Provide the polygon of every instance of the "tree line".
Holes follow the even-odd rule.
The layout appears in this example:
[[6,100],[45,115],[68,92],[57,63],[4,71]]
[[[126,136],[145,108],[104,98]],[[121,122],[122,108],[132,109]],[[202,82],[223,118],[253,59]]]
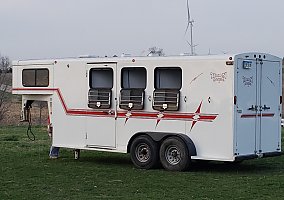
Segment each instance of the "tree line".
[[5,56],[1,56],[1,53],[0,56],[0,74],[7,73],[12,73],[12,68],[10,64],[11,64],[9,57]]
[[8,86],[7,81],[8,79],[7,74],[12,72],[12,69],[10,63],[11,63],[8,57],[6,56],[1,56],[0,54],[0,122],[2,121],[7,111],[8,111],[9,103],[10,102],[8,96]]

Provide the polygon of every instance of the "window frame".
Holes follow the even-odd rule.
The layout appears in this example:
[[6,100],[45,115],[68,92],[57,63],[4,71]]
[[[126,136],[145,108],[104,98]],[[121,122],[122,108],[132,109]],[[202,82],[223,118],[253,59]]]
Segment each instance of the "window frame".
[[[22,72],[22,86],[25,87],[49,87],[50,82],[49,69],[47,68],[25,68],[27,69],[23,69]],[[37,85],[37,71],[40,71],[38,70],[43,70],[41,71],[46,70],[47,72],[47,84],[43,85]],[[35,71],[34,80],[35,85],[34,83],[34,85],[30,85],[24,84],[24,72],[27,71]]]
[[[103,110],[110,109],[112,106],[112,94],[114,86],[114,72],[113,68],[109,67],[94,67],[89,69],[89,81],[88,100],[88,107],[94,109],[99,110]],[[111,73],[111,87],[93,87],[93,71],[102,71],[100,70],[110,71]],[[108,104],[102,104],[101,106],[101,102],[106,100],[102,100],[101,97],[106,98],[107,96],[101,95],[103,94],[97,96],[97,101],[96,99],[97,105],[89,103],[91,102],[89,101],[94,101],[94,100],[90,98],[92,92],[96,93],[106,93],[107,89],[108,91],[109,89],[108,96],[109,99]]]
[[[114,86],[114,72],[113,68],[109,67],[101,67],[99,68],[90,68],[89,73],[89,88],[92,89],[110,89],[112,90]],[[92,87],[92,79],[93,77],[92,72],[93,70],[97,71],[102,70],[107,70],[111,71],[112,75],[112,85],[111,83],[112,87],[111,88],[105,87]]]
[[[154,88],[157,89],[175,89],[180,91],[182,89],[183,85],[183,71],[181,67],[175,66],[168,67],[158,66],[160,67],[155,67],[154,72]],[[157,82],[156,77],[157,77],[156,73],[157,75],[157,70],[159,70],[160,69],[167,69],[171,70],[174,69],[178,69],[181,73],[181,83],[179,88],[165,88],[157,87],[157,83],[156,85]]]
[[[121,78],[120,83],[121,89],[141,89],[146,90],[147,86],[147,70],[145,66],[139,66],[135,67],[129,66],[125,66],[127,67],[123,67],[121,70],[120,75],[120,80]],[[145,72],[145,87],[141,88],[133,88],[129,87],[129,88],[124,87],[123,82],[124,78],[123,80],[123,71],[128,69],[143,69]]]
[[[161,112],[168,111],[172,112],[179,111],[180,107],[180,93],[182,89],[183,85],[183,72],[182,68],[177,66],[176,67],[170,66],[172,67],[168,67],[158,66],[160,67],[155,67],[154,72],[154,87],[153,96],[152,107],[153,109]],[[181,79],[180,82],[180,87],[176,88],[161,87],[157,87],[157,79],[156,81],[157,75],[157,71],[164,69],[178,69],[180,72]],[[173,105],[175,104],[171,103],[167,103],[166,104],[167,100],[171,98],[175,98],[175,97],[170,97],[166,95],[168,94],[176,94],[176,102],[176,106],[174,108]],[[155,103],[158,102],[154,100],[157,98],[163,98],[165,99],[165,103],[157,104]],[[157,96],[158,93],[161,93],[161,90],[163,94],[164,92],[164,96]],[[165,106],[167,107],[163,108],[165,104]],[[167,106],[170,104],[170,107]],[[159,82],[159,86],[161,85]]]
[[[145,91],[147,87],[147,79],[148,81],[147,72],[147,68],[144,66],[126,66],[120,69],[120,87],[121,89],[119,95],[119,108],[125,110],[144,110],[145,98]],[[144,81],[143,87],[125,87],[124,82],[124,72],[128,74],[127,76],[129,80],[129,72],[129,71],[134,70],[136,69],[139,72],[137,69],[142,70],[145,76],[142,77],[146,79],[142,80]],[[137,101],[135,99],[140,97],[140,96],[122,96],[123,93],[125,93],[129,92],[129,94],[138,92],[139,90],[141,93],[141,105],[137,104],[136,105]],[[125,100],[122,99],[126,97],[129,98],[129,101]],[[129,105],[133,105],[133,107],[127,106],[127,104],[125,104],[123,103],[128,103],[128,106]],[[130,86],[129,82],[128,80],[128,85]]]

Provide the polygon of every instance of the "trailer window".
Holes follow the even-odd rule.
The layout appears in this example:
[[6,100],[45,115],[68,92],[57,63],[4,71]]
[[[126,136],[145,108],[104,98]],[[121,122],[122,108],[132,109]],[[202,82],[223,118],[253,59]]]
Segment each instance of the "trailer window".
[[145,89],[146,87],[146,69],[143,67],[126,67],[121,70],[121,84],[122,88],[127,89]]
[[90,72],[90,88],[97,89],[99,88],[103,88],[112,89],[113,85],[113,69],[111,68],[92,68]]
[[111,100],[113,84],[113,69],[111,68],[94,68],[90,70],[90,76],[89,85],[90,87],[88,95],[88,105],[90,108],[101,109],[107,109],[111,107]]
[[140,110],[144,108],[144,91],[146,88],[146,69],[143,67],[126,67],[121,70],[121,86],[122,88],[120,92],[120,101],[119,106],[121,109],[130,110]]
[[156,110],[163,111],[167,110],[168,111],[177,111],[179,108],[179,106],[180,90],[182,86],[182,72],[181,68],[177,67],[157,67],[154,72],[154,85],[155,89],[153,95],[153,108]]
[[24,69],[22,72],[22,85],[25,87],[48,87],[49,83],[49,70],[47,69]]

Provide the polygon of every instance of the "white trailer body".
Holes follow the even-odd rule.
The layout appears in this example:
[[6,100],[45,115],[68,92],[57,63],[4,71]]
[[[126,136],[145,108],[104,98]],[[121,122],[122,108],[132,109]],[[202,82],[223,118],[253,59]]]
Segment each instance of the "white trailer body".
[[[28,101],[33,100],[48,101],[49,118],[53,128],[53,146],[77,149],[109,151],[125,153],[130,152],[132,143],[137,136],[146,135],[154,141],[158,151],[164,140],[169,137],[179,137],[185,143],[189,153],[185,154],[193,159],[224,161],[233,161],[259,157],[281,155],[281,130],[280,123],[281,119],[282,89],[282,60],[272,55],[260,53],[244,53],[239,55],[209,56],[145,57],[103,58],[89,58],[23,61],[17,61],[13,63],[13,94],[22,94],[23,111]],[[160,154],[156,159],[163,155],[160,149]],[[142,155],[147,154],[144,150]],[[145,149],[142,144],[141,149]]]

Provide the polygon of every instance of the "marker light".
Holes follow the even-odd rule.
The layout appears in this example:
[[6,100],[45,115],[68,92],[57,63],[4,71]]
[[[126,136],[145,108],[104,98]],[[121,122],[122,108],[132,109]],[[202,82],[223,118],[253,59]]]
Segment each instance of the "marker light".
[[234,65],[234,61],[226,61],[226,65]]

